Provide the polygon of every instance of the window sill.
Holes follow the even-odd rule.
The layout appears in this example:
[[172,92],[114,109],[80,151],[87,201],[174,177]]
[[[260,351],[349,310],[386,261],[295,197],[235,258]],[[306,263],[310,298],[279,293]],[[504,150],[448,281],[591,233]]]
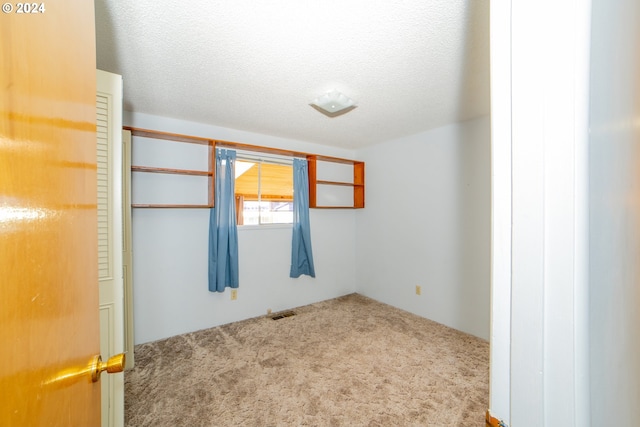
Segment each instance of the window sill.
[[266,230],[283,229],[287,229],[292,230],[292,224],[264,224],[262,225],[238,225],[237,227],[238,231],[248,230]]

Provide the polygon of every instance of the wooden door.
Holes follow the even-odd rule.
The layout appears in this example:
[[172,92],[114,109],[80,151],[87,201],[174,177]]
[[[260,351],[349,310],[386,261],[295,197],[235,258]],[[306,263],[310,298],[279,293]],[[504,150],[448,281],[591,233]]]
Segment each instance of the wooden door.
[[5,3],[0,20],[0,202],[0,426],[100,426],[100,384],[92,382],[88,368],[93,356],[99,354],[96,218],[96,95],[94,8],[93,1],[58,0],[46,3],[34,13],[18,13],[18,3]]

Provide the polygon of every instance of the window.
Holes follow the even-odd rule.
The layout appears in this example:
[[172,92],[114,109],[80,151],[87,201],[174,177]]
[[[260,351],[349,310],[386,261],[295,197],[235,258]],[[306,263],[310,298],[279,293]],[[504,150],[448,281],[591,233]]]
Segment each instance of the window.
[[237,225],[289,224],[293,223],[293,177],[292,160],[288,158],[277,158],[265,157],[261,155],[238,152],[237,156],[235,174],[235,190]]

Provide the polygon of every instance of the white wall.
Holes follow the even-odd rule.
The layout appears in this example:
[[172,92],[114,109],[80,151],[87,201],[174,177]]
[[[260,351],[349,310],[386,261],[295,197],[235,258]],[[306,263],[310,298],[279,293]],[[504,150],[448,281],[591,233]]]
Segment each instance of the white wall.
[[590,220],[590,252],[591,402],[591,418],[593,426],[613,424],[620,426],[636,426],[640,417],[640,4],[637,0],[594,0],[592,8],[591,67]]
[[[268,308],[275,312],[355,292],[355,212],[351,210],[311,210],[312,238],[316,276],[315,280],[304,275],[298,279],[289,278],[291,242],[291,228],[287,227],[239,229],[240,284],[237,301],[231,301],[229,293],[210,293],[207,287],[208,209],[134,209],[132,218],[133,242],[134,308],[135,340],[137,344],[266,314]],[[129,126],[294,150],[345,158],[355,157],[351,151],[195,123],[137,113],[125,113],[124,123]],[[134,148],[133,164],[143,164],[147,160]],[[136,186],[135,174],[131,185]]]
[[[359,150],[357,157],[366,162],[366,208],[356,212],[357,268],[357,291],[367,296],[485,339],[489,338],[490,252],[490,149],[489,118],[451,125]],[[422,286],[422,296],[415,295],[416,284]]]

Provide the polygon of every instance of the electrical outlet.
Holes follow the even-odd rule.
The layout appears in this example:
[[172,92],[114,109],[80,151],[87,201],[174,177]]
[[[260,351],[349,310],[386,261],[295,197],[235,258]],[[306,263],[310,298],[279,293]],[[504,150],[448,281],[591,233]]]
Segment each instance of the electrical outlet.
[[421,295],[421,287],[420,285],[416,285],[416,288],[415,289],[416,295]]
[[231,300],[237,300],[237,291],[236,289],[232,289],[231,292]]

